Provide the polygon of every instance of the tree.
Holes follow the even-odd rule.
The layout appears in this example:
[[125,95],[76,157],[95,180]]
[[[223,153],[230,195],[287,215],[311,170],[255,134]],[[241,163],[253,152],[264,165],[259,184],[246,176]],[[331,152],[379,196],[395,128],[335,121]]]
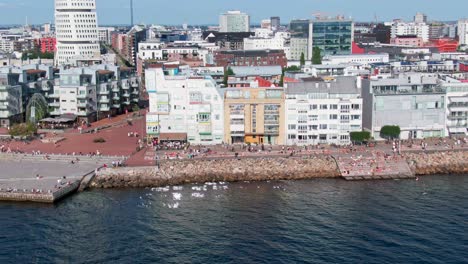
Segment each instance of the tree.
[[29,122],[27,123],[23,123],[14,125],[10,128],[9,133],[12,136],[29,137],[35,135],[37,132],[37,128],[34,123]]
[[300,71],[301,69],[301,68],[295,65],[294,65],[284,68],[284,72],[291,72]]
[[300,65],[303,66],[305,65],[305,56],[303,52],[301,54],[300,61]]
[[226,88],[228,85],[228,80],[229,76],[231,76],[235,75],[234,71],[229,67],[225,70],[224,74],[223,83]]
[[312,64],[316,65],[318,64],[322,64],[321,49],[318,47],[314,47],[313,49],[312,60]]
[[371,133],[367,131],[361,131],[357,132],[352,132],[350,133],[350,137],[352,142],[361,143],[367,141],[371,138]]
[[282,71],[281,78],[280,77],[279,87],[283,87],[284,85],[284,80],[285,70],[283,67]]
[[400,137],[401,130],[399,126],[390,126],[386,125],[388,126],[383,126],[380,131],[380,135],[382,138],[389,139],[396,139]]
[[39,51],[35,50],[30,50],[22,53],[22,60],[35,59],[39,58],[42,59],[54,59],[54,53],[49,53],[47,52],[43,53]]

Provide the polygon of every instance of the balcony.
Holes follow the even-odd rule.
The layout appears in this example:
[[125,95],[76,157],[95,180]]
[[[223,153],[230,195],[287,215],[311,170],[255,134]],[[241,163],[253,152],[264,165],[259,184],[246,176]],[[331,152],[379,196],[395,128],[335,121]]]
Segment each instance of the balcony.
[[[86,99],[87,98],[87,94],[85,93],[83,94],[77,94],[76,98],[77,96],[77,99]],[[59,96],[57,98],[60,96],[56,95]]]
[[99,92],[98,90],[98,95],[107,95],[111,92],[108,90],[100,90]]
[[112,104],[112,108],[114,108],[118,109],[122,106],[119,104]]
[[133,90],[131,94],[135,95],[139,95],[139,91],[136,89],[134,90]]
[[50,107],[60,107],[60,102],[52,102],[48,104]]
[[467,119],[468,117],[468,115],[458,115],[456,116],[448,116],[448,119],[451,120]]
[[55,111],[51,111],[49,114],[52,116],[57,116],[61,115],[61,112],[58,110],[53,110]]
[[120,92],[120,88],[117,86],[113,86],[111,91],[114,92]]
[[83,116],[81,117],[86,116],[87,116],[87,112],[85,111],[78,111],[77,114],[79,116]]
[[126,97],[130,97],[130,93],[125,93],[121,96]]
[[8,106],[6,105],[2,105],[4,104],[0,105],[0,110],[7,110],[8,108]]
[[120,96],[115,94],[114,94],[112,98],[114,100],[120,100]]
[[85,108],[89,105],[88,104],[87,102],[82,103],[78,102],[77,105],[77,106],[81,108]]
[[99,101],[99,103],[108,103],[111,101],[107,98],[101,98],[97,101]]
[[122,89],[126,90],[130,89],[130,84],[127,82],[122,82]]
[[126,105],[130,105],[130,101],[123,101],[122,104]]
[[51,87],[47,85],[43,86],[42,87],[42,91],[50,91],[51,89]]

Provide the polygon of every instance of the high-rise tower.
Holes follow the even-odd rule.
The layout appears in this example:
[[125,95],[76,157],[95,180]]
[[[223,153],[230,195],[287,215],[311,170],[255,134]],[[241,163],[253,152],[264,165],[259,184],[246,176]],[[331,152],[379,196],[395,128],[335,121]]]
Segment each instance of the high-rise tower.
[[78,61],[91,61],[99,59],[100,55],[100,49],[97,24],[96,4],[96,0],[55,0],[55,22],[56,28],[57,50],[55,56],[55,65],[61,65],[74,64]]

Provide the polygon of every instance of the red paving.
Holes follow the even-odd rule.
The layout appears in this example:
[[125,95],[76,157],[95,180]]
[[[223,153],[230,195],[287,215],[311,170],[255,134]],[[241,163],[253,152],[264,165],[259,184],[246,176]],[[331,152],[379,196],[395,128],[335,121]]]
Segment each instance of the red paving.
[[[97,133],[78,134],[76,130],[72,130],[63,134],[58,134],[54,137],[62,137],[66,139],[56,144],[52,143],[43,143],[39,140],[35,140],[28,145],[22,142],[0,143],[7,148],[10,147],[12,151],[20,150],[25,152],[40,151],[43,153],[57,154],[74,153],[78,154],[81,152],[84,154],[93,153],[98,151],[103,155],[123,155],[128,156],[135,152],[138,144],[138,139],[145,137],[145,119],[133,120],[133,125],[129,126],[126,122],[116,127],[112,127],[101,130]],[[125,119],[125,115],[107,120],[103,120],[92,124],[92,128],[116,123]],[[103,138],[107,141],[104,143],[93,143],[94,138]],[[128,137],[128,132],[135,132],[139,134],[139,138],[133,137]],[[53,137],[53,135],[48,134],[47,137]]]

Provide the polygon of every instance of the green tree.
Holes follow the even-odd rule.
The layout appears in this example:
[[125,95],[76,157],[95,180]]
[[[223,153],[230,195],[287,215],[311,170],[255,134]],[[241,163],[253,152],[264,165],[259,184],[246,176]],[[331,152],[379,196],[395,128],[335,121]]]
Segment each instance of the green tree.
[[228,85],[228,80],[229,76],[231,76],[235,75],[234,71],[229,67],[225,70],[224,74],[223,83],[226,88]]
[[284,68],[284,72],[293,72],[300,71],[301,69],[301,68],[295,65],[294,65]]
[[303,66],[305,65],[305,56],[303,52],[302,51],[300,58],[300,65]]
[[399,126],[390,126],[386,125],[388,126],[383,126],[380,131],[380,135],[382,138],[389,139],[398,139],[400,136],[401,130]]
[[365,141],[368,141],[371,137],[371,133],[367,131],[359,131],[357,132],[352,132],[350,133],[350,137],[352,142],[361,143]]
[[9,133],[12,136],[29,137],[35,135],[37,132],[37,128],[35,125],[35,124],[29,122],[27,123],[23,123],[14,125],[10,128]]
[[322,64],[321,49],[318,47],[314,47],[313,49],[312,60],[312,64],[316,65],[318,64]]
[[282,69],[281,79],[280,77],[279,87],[283,87],[284,86],[284,82],[285,68]]
[[26,109],[26,121],[35,123],[46,117],[48,114],[48,106],[47,102],[45,98],[42,94],[38,93],[35,93],[30,99]]

